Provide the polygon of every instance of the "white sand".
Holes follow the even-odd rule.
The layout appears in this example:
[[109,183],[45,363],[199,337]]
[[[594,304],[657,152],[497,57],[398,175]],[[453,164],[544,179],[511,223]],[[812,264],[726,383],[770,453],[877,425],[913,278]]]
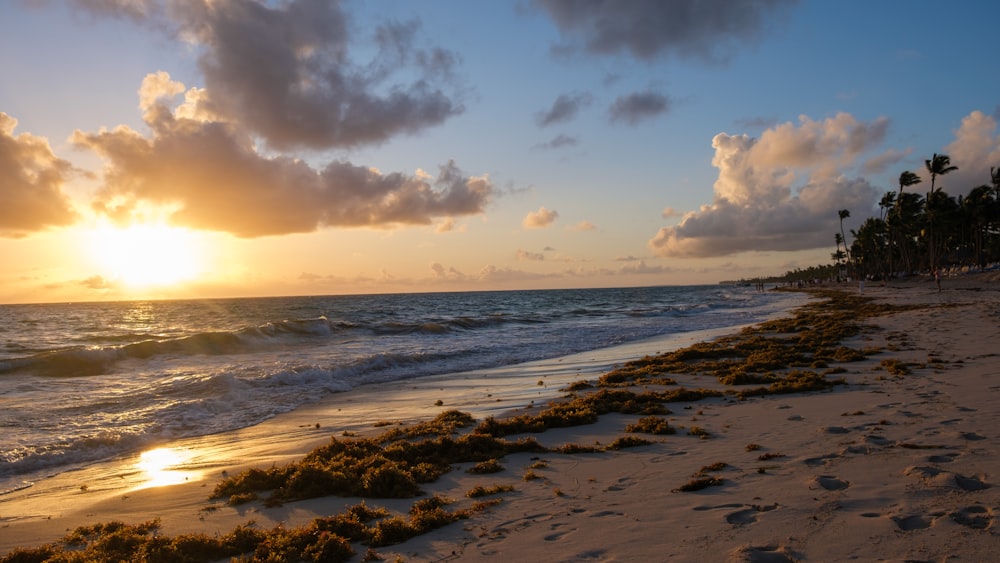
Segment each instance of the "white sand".
[[[702,426],[714,436],[706,441],[683,433],[655,438],[657,444],[613,453],[570,455],[513,455],[503,459],[504,473],[474,476],[456,469],[425,489],[468,503],[463,494],[477,484],[509,483],[517,488],[499,505],[468,520],[379,551],[390,562],[397,555],[408,561],[631,561],[944,560],[995,561],[1000,545],[997,430],[1000,426],[1000,361],[995,353],[1000,337],[1000,283],[981,275],[944,279],[941,294],[925,279],[865,288],[865,294],[889,302],[925,304],[919,309],[868,321],[881,327],[848,344],[856,347],[883,346],[892,349],[862,362],[844,364],[849,385],[825,393],[765,397],[739,402],[724,399],[669,405],[671,426]],[[573,360],[523,367],[518,374],[487,374],[463,381],[417,380],[404,394],[374,387],[346,393],[336,405],[327,402],[240,432],[171,444],[191,458],[172,474],[188,478],[179,485],[141,488],[149,479],[127,459],[61,475],[0,499],[0,551],[56,540],[75,526],[114,519],[132,522],[161,517],[165,535],[191,531],[224,532],[250,518],[263,527],[306,524],[315,516],[333,514],[360,499],[322,498],[267,510],[251,504],[205,511],[208,494],[223,471],[290,461],[344,429],[372,434],[371,419],[412,421],[455,407],[481,417],[535,396],[540,404],[566,382],[597,375],[579,372]],[[636,417],[611,414],[596,424],[535,435],[545,445],[609,443]],[[712,474],[725,479],[725,485],[696,492],[671,492],[716,461],[729,466]],[[884,357],[927,366],[897,379],[876,368]],[[628,348],[607,363],[660,351],[660,347]],[[542,479],[521,480],[535,456],[548,464],[535,471]],[[403,512],[413,500],[367,502]],[[709,380],[677,378],[688,387],[708,386]],[[785,454],[762,462],[760,454]],[[763,449],[746,451],[752,442]]]

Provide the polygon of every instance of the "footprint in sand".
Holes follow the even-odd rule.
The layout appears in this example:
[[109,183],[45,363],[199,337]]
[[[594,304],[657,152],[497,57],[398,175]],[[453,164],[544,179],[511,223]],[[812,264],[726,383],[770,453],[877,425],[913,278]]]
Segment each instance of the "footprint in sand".
[[979,491],[987,489],[991,487],[991,485],[983,481],[978,477],[966,477],[959,474],[954,474],[955,484],[961,489],[965,491]]
[[605,490],[608,491],[621,491],[631,485],[632,478],[628,477],[619,478],[616,484],[608,486]]
[[917,466],[908,468],[904,472],[905,475],[919,478],[926,484],[930,486],[940,487],[955,488],[969,492],[981,491],[992,487],[978,476],[967,477],[962,475],[931,466]]
[[807,465],[812,466],[816,466],[823,465],[829,460],[841,457],[839,454],[827,454],[822,456],[811,458],[805,459],[804,462]]
[[990,527],[993,521],[993,516],[991,511],[986,507],[979,505],[973,505],[958,510],[950,514],[951,518],[956,522],[964,526],[975,529],[986,529]]
[[937,455],[928,456],[927,461],[933,463],[949,463],[955,461],[953,460],[961,454],[958,453],[947,453],[949,454]]
[[976,441],[985,440],[987,437],[980,435],[973,432],[962,432],[960,435],[963,439],[971,441]]
[[813,483],[826,490],[832,491],[835,490],[842,490],[847,489],[850,485],[849,481],[842,480],[833,476],[821,475],[823,476],[818,476],[813,479]]
[[797,560],[792,552],[787,548],[780,546],[769,545],[767,546],[748,546],[742,547],[730,553],[728,560],[729,563],[790,563]]
[[757,517],[759,513],[772,511],[776,509],[780,506],[777,503],[765,506],[753,505],[748,508],[727,514],[725,518],[726,522],[735,526],[741,526],[751,524],[757,521]]
[[899,516],[895,516],[891,518],[896,524],[899,529],[903,531],[909,531],[925,529],[929,528],[933,523],[933,518],[923,515],[911,515],[906,517]]

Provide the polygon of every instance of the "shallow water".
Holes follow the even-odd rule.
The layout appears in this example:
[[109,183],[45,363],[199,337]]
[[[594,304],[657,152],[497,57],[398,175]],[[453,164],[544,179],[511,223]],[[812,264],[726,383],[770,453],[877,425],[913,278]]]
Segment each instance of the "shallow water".
[[752,323],[786,309],[801,296],[721,286],[463,293],[0,306],[0,491],[11,491],[40,476],[185,437],[206,435],[247,427],[361,385],[464,373],[602,349],[649,338]]

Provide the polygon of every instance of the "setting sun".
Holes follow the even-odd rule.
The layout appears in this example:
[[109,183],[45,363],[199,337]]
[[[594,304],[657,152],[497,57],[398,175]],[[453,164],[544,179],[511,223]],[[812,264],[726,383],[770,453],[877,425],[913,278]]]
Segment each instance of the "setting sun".
[[190,280],[199,275],[201,259],[197,235],[191,231],[161,224],[136,224],[125,228],[103,225],[95,231],[91,248],[95,259],[105,271],[108,278],[131,287],[164,286]]

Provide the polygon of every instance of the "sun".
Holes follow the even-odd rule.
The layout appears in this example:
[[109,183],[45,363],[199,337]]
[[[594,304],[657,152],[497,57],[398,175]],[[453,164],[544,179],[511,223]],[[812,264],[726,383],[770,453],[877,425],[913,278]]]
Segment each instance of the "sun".
[[201,246],[196,232],[163,224],[136,224],[126,227],[118,227],[105,223],[95,230],[91,248],[95,259],[106,274],[106,278],[133,288],[173,285],[196,278],[201,272]]

